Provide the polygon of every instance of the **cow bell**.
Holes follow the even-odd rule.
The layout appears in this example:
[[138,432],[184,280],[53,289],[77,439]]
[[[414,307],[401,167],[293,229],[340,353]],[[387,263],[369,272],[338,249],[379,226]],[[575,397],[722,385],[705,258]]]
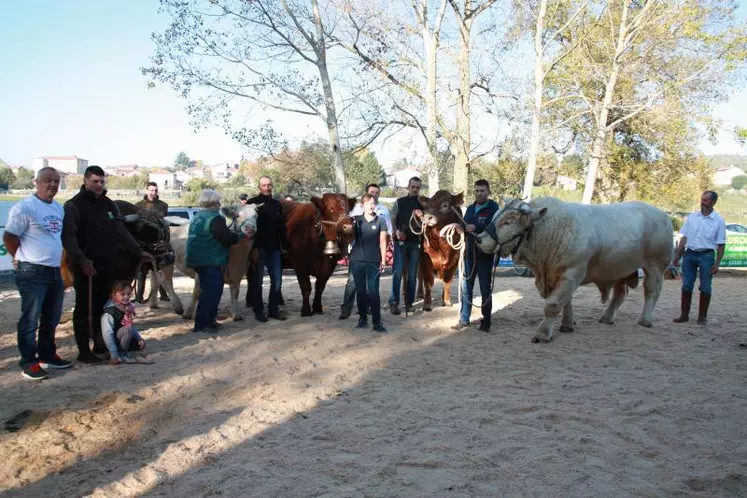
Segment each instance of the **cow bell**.
[[338,245],[335,241],[326,241],[325,247],[323,251],[323,254],[328,255],[334,255],[341,254],[341,252]]

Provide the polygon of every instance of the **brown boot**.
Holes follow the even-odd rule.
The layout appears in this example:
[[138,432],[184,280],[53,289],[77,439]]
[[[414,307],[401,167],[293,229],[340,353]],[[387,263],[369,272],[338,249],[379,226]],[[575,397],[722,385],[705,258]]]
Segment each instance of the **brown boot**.
[[692,296],[692,291],[681,291],[681,315],[673,320],[676,323],[683,323],[689,321],[689,314],[691,306]]
[[711,295],[707,295],[700,292],[699,309],[699,313],[697,323],[700,325],[707,325],[707,314],[711,298]]

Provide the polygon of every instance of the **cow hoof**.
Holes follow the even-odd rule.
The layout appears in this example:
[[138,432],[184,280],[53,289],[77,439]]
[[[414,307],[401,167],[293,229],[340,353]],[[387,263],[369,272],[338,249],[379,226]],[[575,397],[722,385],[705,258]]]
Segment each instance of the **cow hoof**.
[[313,315],[312,311],[309,309],[302,309],[301,312],[301,316],[304,317],[308,317]]
[[637,322],[640,326],[642,326],[648,328],[652,328],[653,324],[652,322],[645,320],[642,319]]
[[614,325],[614,321],[606,318],[604,317],[603,317],[599,319],[599,323],[607,324],[610,325]]
[[244,320],[243,316],[234,316],[233,319],[234,322],[238,321],[242,321]]
[[451,307],[454,305],[450,302],[444,302],[443,305],[445,307]]
[[535,336],[535,337],[532,338],[531,343],[548,343],[552,341],[552,337],[548,338],[544,337],[540,338]]
[[567,326],[560,326],[559,329],[560,333],[561,332],[567,333],[574,332],[575,329],[573,327]]
[[159,305],[155,304],[155,305],[150,306],[150,309],[160,309]]
[[315,315],[324,315],[323,310],[313,310],[312,314]]
[[184,313],[184,312],[183,308],[178,308],[174,310],[175,314],[182,316]]
[[433,310],[434,309],[430,306],[425,306],[424,304],[423,311],[428,312],[432,312]]

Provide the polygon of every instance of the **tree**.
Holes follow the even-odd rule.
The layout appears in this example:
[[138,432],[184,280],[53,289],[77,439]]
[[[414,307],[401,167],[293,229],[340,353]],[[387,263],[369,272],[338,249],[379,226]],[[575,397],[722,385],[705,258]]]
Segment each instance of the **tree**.
[[437,160],[437,140],[445,135],[446,126],[439,110],[438,97],[438,56],[441,40],[441,31],[447,8],[447,0],[414,0],[408,10],[414,19],[401,19],[401,12],[391,12],[387,15],[378,6],[344,0],[343,9],[347,16],[349,34],[344,38],[338,35],[334,40],[351,53],[366,70],[379,80],[373,87],[378,90],[360,96],[360,101],[365,102],[372,111],[370,116],[362,118],[373,132],[372,139],[377,137],[392,125],[418,130],[424,140],[428,154],[427,161],[428,188],[431,193],[439,189],[439,172]]
[[365,155],[357,154],[350,152],[346,153],[344,157],[347,177],[350,186],[353,192],[360,192],[367,184],[376,183],[381,186],[385,185],[386,176],[374,153],[366,151]]
[[176,166],[180,169],[184,169],[188,168],[190,163],[190,159],[186,153],[182,151],[178,153],[174,161],[174,166]]
[[734,177],[731,182],[731,186],[733,189],[738,191],[743,189],[747,184],[747,176],[745,175],[741,175]]
[[468,188],[468,179],[472,152],[471,127],[471,97],[473,89],[477,84],[473,82],[471,67],[471,50],[473,26],[477,18],[494,4],[497,0],[485,0],[481,2],[473,0],[462,0],[461,5],[458,0],[448,0],[456,17],[459,31],[459,53],[457,65],[458,75],[458,86],[456,112],[456,132],[451,135],[452,149],[455,157],[453,173],[453,190],[461,192],[466,192]]
[[[657,0],[626,0],[607,4],[603,17],[587,34],[580,43],[579,50],[575,50],[559,64],[552,78],[552,92],[570,97],[555,108],[557,120],[566,120],[575,113],[590,148],[583,203],[591,202],[600,166],[607,156],[610,135],[622,124],[643,113],[656,109],[663,109],[673,100],[686,103],[693,119],[707,115],[710,107],[721,98],[729,75],[745,57],[744,28],[735,22],[733,2],[725,0],[681,0],[664,2]],[[574,29],[570,37],[579,37]],[[589,16],[599,10],[589,9]]]
[[35,175],[33,170],[21,167],[18,171],[15,176],[15,180],[12,185],[12,188],[17,189],[29,189],[34,188]]
[[11,187],[15,181],[15,174],[11,169],[6,166],[2,166],[0,169],[0,188],[7,189]]
[[197,178],[193,178],[188,180],[184,186],[187,191],[194,193],[198,193],[205,189],[213,189],[217,188],[217,184],[206,179]]
[[[283,141],[269,122],[255,130],[231,123],[231,112],[243,104],[251,111],[268,109],[314,117],[324,122],[327,129],[337,188],[343,193],[346,187],[341,151],[338,115],[327,60],[328,38],[335,27],[335,21],[323,18],[330,10],[321,11],[317,0],[282,0],[278,2],[267,0],[242,1],[236,0],[212,0],[208,3],[191,0],[161,0],[161,7],[173,18],[170,26],[163,34],[153,34],[156,49],[152,67],[141,70],[153,80],[169,84],[191,102],[188,108],[198,125],[217,120],[223,124],[227,132],[247,147],[267,149],[283,145]],[[311,77],[309,68],[317,74]]]
[[[539,0],[534,2],[518,2],[516,6],[519,14],[519,23],[525,23],[533,28],[534,71],[533,78],[533,100],[531,110],[531,120],[529,153],[522,195],[527,200],[531,199],[532,190],[536,170],[542,132],[541,119],[545,95],[545,83],[549,75],[561,61],[575,49],[586,35],[583,29],[577,29],[574,38],[567,36],[568,31],[581,22],[586,21],[586,10],[590,0]],[[549,102],[562,102],[566,95],[554,95]],[[528,12],[528,19],[521,18]]]

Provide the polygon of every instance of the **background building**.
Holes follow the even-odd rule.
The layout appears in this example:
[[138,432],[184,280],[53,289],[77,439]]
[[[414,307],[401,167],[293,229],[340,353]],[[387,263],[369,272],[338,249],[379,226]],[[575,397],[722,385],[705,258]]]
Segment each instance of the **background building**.
[[51,167],[57,169],[58,171],[70,174],[83,174],[88,166],[88,160],[80,158],[76,156],[45,156],[35,158],[33,166],[35,172],[44,167]]

